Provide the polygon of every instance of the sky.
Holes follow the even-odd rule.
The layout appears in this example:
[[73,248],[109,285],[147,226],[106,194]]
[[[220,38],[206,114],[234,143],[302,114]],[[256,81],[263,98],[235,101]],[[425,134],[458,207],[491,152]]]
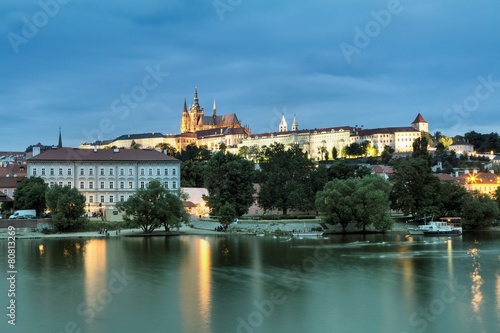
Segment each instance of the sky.
[[283,113],[290,127],[295,114],[300,129],[361,125],[365,128],[409,126],[419,112],[428,121],[431,134],[438,131],[447,136],[460,135],[473,130],[480,133],[500,132],[500,0],[439,0],[330,0],[287,1],[241,0],[106,0],[1,0],[0,12],[0,151],[23,151],[31,144],[57,145],[60,127],[64,146],[76,147],[81,143],[115,138],[121,135],[153,132],[167,134],[178,134],[184,98],[192,105],[193,91],[197,86],[200,105],[210,114],[215,98],[218,114],[234,113],[254,133],[276,131]]

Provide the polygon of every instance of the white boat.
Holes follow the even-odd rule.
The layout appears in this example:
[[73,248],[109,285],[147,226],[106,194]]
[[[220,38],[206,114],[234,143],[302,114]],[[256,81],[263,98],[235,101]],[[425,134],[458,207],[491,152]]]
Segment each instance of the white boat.
[[441,218],[441,221],[431,221],[427,224],[418,226],[413,228],[408,228],[409,235],[422,235],[431,236],[462,235],[462,228],[460,224],[461,218],[456,217],[452,218],[448,218],[444,217],[446,218]]

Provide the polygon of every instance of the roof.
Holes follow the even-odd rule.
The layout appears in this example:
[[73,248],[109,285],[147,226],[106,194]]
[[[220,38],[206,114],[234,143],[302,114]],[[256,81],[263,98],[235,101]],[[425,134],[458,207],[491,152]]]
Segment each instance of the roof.
[[1,192],[0,193],[0,202],[8,202],[13,201],[13,199]]
[[450,147],[453,146],[465,145],[470,146],[474,146],[468,142],[464,140],[460,140],[450,145]]
[[398,132],[419,132],[419,131],[412,127],[388,127],[384,128],[365,129],[361,129],[358,134],[360,135],[358,136],[367,136],[377,134],[392,134]]
[[245,129],[241,127],[226,127],[224,128],[216,128],[204,130],[196,131],[196,134],[198,138],[205,137],[218,136],[231,135],[242,134],[246,134]]
[[25,177],[1,177],[0,180],[0,188],[16,188],[18,185]]
[[419,112],[415,119],[412,123],[412,124],[421,123],[427,123],[423,117]]
[[3,167],[1,163],[0,166],[0,177],[9,177],[18,176],[22,177],[26,175],[27,169],[27,167],[25,163],[19,164],[21,163],[9,163],[4,166]]
[[203,125],[223,125],[234,124],[239,123],[239,121],[236,115],[237,114],[231,113],[233,114],[227,114],[215,116],[204,116],[200,119]]
[[130,134],[122,135],[113,140],[114,141],[121,140],[140,139],[157,138],[161,138],[165,137],[165,135],[161,133],[153,132],[149,133]]
[[354,128],[347,126],[342,126],[340,127],[319,128],[311,129],[305,129],[293,131],[275,132],[261,133],[257,134],[253,134],[249,137],[253,138],[266,137],[271,135],[276,136],[280,136],[292,134],[313,134],[325,132],[339,132],[341,131],[349,133]]
[[54,148],[28,159],[28,163],[40,161],[120,161],[180,161],[156,150],[146,149],[90,149],[68,148]]

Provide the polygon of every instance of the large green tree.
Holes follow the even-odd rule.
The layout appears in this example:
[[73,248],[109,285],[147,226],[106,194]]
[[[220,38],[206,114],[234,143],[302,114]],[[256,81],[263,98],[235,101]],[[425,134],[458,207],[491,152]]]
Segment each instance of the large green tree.
[[18,185],[14,193],[14,207],[16,210],[23,209],[35,209],[38,217],[45,211],[46,205],[46,199],[45,194],[48,188],[47,184],[46,184],[42,178],[38,177],[27,177],[22,180]]
[[85,197],[74,187],[56,185],[46,191],[46,202],[52,216],[52,224],[60,231],[72,231],[81,229],[86,220],[84,216],[85,212]]
[[455,184],[451,182],[444,182],[440,184],[439,201],[440,202],[439,213],[438,215],[444,217],[457,217],[462,216],[463,208],[467,203],[471,201],[471,196],[469,192],[462,186]]
[[166,231],[173,227],[180,227],[183,221],[188,222],[188,217],[183,205],[182,201],[179,197],[165,189],[159,181],[154,180],[149,182],[146,188],[141,188],[126,201],[117,203],[117,208],[124,213],[124,220],[130,223],[134,226],[140,227],[145,233],[150,233],[160,226],[164,226]]
[[265,147],[263,160],[260,163],[260,172],[258,178],[260,185],[258,200],[259,206],[265,209],[280,209],[285,216],[289,209],[305,210],[314,208],[313,202],[309,196],[310,177],[313,163],[301,149],[298,145],[293,145],[287,149],[283,144],[278,143],[274,143],[269,147]]
[[409,158],[411,159],[399,161],[394,167],[394,173],[389,177],[393,184],[391,195],[391,208],[399,210],[406,214],[409,214],[416,218],[437,214],[439,210],[440,202],[439,203],[440,183],[438,178],[433,175],[426,159],[420,158]]
[[253,185],[254,177],[254,163],[245,159],[244,157],[219,151],[209,160],[205,168],[205,185],[209,194],[205,198],[209,207],[211,208],[213,214],[220,215],[221,208],[227,203],[234,208],[236,216],[241,216],[246,213],[253,202],[255,190]]
[[489,196],[484,194],[474,193],[471,200],[466,203],[463,208],[463,227],[466,229],[471,229],[478,230],[485,229],[491,226],[493,221],[499,217],[500,211],[497,203]]
[[333,224],[339,223],[342,227],[344,233],[348,225],[353,224],[365,231],[367,226],[373,225],[375,229],[384,231],[390,229],[392,225],[392,221],[389,216],[390,206],[389,198],[391,187],[390,183],[384,179],[378,176],[368,176],[363,178],[335,179],[327,183],[322,191],[318,192],[316,198],[316,205],[318,210],[325,213],[326,222]]
[[200,162],[192,160],[188,160],[181,163],[181,187],[204,187],[204,165]]
[[332,163],[327,172],[329,180],[337,179],[360,178],[371,174],[371,170],[363,166],[356,164],[349,163],[343,160],[337,160]]

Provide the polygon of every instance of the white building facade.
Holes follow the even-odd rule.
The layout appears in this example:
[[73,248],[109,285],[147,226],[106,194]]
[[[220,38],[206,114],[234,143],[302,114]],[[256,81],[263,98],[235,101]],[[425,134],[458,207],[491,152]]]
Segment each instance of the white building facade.
[[40,177],[50,186],[59,185],[77,188],[86,198],[86,208],[88,212],[95,213],[114,208],[116,202],[125,201],[140,188],[145,188],[150,181],[157,180],[166,188],[176,194],[180,187],[180,161],[174,158],[155,150],[143,149],[94,149],[59,148],[46,151],[27,160],[27,177]]

